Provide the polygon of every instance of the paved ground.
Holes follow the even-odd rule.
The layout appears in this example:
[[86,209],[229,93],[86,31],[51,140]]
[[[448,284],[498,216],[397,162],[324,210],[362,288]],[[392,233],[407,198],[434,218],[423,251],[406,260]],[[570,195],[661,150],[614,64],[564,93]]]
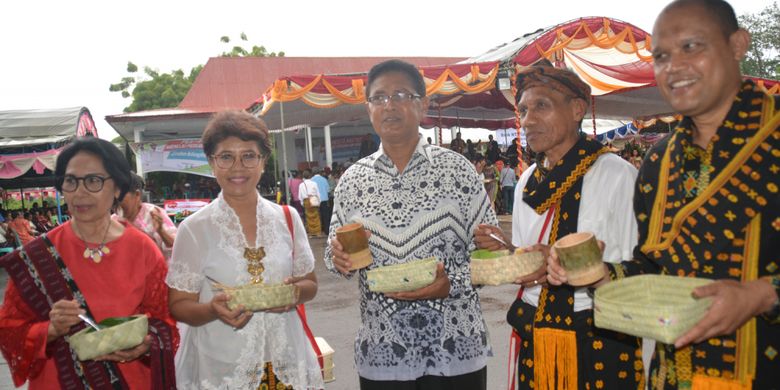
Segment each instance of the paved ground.
[[[345,280],[328,273],[322,261],[318,261],[315,271],[319,280],[319,291],[314,301],[307,305],[308,320],[312,329],[316,336],[324,337],[335,351],[334,360],[335,365],[334,374],[337,380],[326,385],[326,389],[353,390],[359,389],[353,356],[353,342],[359,323],[358,291],[357,282]],[[506,366],[508,351],[508,340],[510,329],[505,320],[505,314],[517,291],[517,286],[509,285],[496,287],[487,287],[480,290],[480,296],[484,317],[488,325],[494,353],[488,364],[488,389],[506,388]],[[0,390],[14,389],[6,363],[3,359],[0,363]],[[322,259],[325,245],[325,238],[312,238],[310,242],[316,259]],[[500,217],[502,227],[508,232],[511,228],[510,217]],[[0,270],[0,286],[4,290],[7,278],[6,274]]]
[[[324,337],[336,352],[334,360],[336,381],[327,384],[326,389],[353,390],[359,389],[353,354],[353,343],[359,324],[359,310],[357,281],[348,281],[327,272],[323,263],[319,261],[315,270],[319,280],[318,295],[312,303],[307,305],[308,319],[315,335]],[[488,389],[506,388],[506,365],[508,354],[508,340],[511,329],[505,320],[505,314],[517,291],[516,285],[481,288],[479,293],[484,317],[488,327],[494,354],[488,365]],[[325,239],[313,238],[311,244],[316,258],[323,258],[320,254],[324,249]],[[508,232],[511,228],[510,218],[502,216],[502,227]]]

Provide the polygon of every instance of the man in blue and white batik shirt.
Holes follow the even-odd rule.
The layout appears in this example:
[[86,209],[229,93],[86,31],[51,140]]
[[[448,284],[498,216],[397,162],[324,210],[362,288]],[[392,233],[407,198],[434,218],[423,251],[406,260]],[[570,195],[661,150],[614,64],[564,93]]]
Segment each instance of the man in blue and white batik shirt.
[[[347,223],[360,221],[371,234],[368,240],[374,264],[358,272],[362,323],[355,342],[355,356],[361,389],[486,389],[486,361],[492,353],[477,294],[470,283],[469,254],[474,248],[474,230],[482,223],[497,224],[496,216],[489,203],[482,183],[473,167],[462,155],[427,143],[417,131],[428,105],[424,82],[419,72],[413,65],[392,59],[377,65],[369,71],[366,95],[371,123],[382,141],[379,150],[355,163],[342,176],[335,191],[335,202],[325,260],[330,271],[351,278],[357,273],[348,271],[351,264],[335,234],[336,229]],[[370,292],[366,282],[366,270],[422,259],[434,255],[440,263],[433,284],[411,292],[388,294]]]

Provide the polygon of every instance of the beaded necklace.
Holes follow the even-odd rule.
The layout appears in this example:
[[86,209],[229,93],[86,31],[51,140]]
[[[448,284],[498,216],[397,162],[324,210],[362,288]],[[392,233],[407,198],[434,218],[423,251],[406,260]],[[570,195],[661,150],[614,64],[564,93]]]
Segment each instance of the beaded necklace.
[[110,249],[105,245],[106,241],[107,233],[111,224],[110,220],[109,220],[101,242],[97,247],[91,248],[87,242],[77,230],[74,223],[71,225],[78,238],[81,239],[85,246],[85,249],[82,256],[86,259],[91,259],[95,263],[100,263],[104,255],[108,255],[110,253]]

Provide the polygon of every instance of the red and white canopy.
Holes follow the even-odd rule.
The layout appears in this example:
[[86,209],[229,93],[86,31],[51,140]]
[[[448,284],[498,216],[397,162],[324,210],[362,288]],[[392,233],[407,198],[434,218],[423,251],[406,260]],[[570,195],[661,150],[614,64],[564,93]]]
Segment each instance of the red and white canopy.
[[[672,113],[672,109],[664,102],[656,88],[652,66],[650,34],[628,23],[604,17],[588,17],[574,20],[528,34],[457,64],[423,67],[419,68],[425,80],[427,95],[432,98],[427,117],[423,122],[423,127],[475,127],[493,129],[516,127],[516,119],[511,82],[516,72],[545,58],[558,67],[568,67],[592,87],[591,116],[606,119],[624,119]],[[367,122],[367,114],[364,104],[367,73],[347,75],[307,75],[284,77],[276,80],[249,110],[262,116],[271,129],[276,129],[306,126],[323,126],[334,123],[353,122]],[[780,89],[780,85],[771,80],[761,80],[767,88]]]

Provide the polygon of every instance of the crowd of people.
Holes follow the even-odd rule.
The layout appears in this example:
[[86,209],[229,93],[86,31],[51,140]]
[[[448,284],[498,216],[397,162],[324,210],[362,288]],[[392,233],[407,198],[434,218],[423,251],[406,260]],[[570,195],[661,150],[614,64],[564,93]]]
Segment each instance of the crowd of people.
[[[318,237],[328,234],[333,206],[333,194],[340,177],[346,168],[334,162],[334,169],[327,167],[321,170],[317,169],[308,169],[301,171],[292,171],[287,183],[290,193],[290,204],[304,221],[308,237]],[[281,188],[278,203],[282,203],[287,200],[281,198]]]
[[[8,211],[4,210],[0,210],[0,247],[16,247],[25,244],[30,241],[35,237],[41,234],[49,231],[59,224],[56,207],[47,207],[44,203],[44,207],[40,207],[35,205],[28,210],[21,209]],[[64,210],[65,214],[64,218],[67,218],[67,210]]]
[[517,177],[529,166],[530,154],[522,148],[518,152],[519,139],[515,138],[503,151],[491,133],[488,137],[488,142],[483,146],[481,139],[474,144],[469,138],[464,142],[459,131],[449,145],[451,150],[464,156],[473,164],[484,185],[492,208],[498,215],[507,215],[512,213],[514,200],[514,188],[517,182]]
[[[17,386],[28,381],[30,389],[323,389],[322,374],[300,305],[314,300],[319,287],[308,237],[327,234],[324,263],[335,276],[357,280],[361,321],[353,348],[360,389],[487,389],[487,363],[493,348],[470,272],[470,254],[474,249],[539,251],[546,261],[538,270],[514,282],[522,287],[507,314],[515,360],[510,367],[509,385],[525,389],[775,389],[780,342],[780,278],[777,255],[780,250],[780,199],[777,180],[780,134],[780,104],[751,81],[743,80],[738,66],[750,42],[750,34],[738,26],[732,7],[721,0],[675,0],[660,12],[653,30],[654,72],[662,97],[684,117],[669,136],[650,148],[640,163],[620,158],[611,149],[583,136],[579,130],[590,103],[591,88],[573,72],[542,61],[519,71],[515,81],[519,118],[534,157],[521,172],[491,138],[484,155],[458,135],[449,149],[429,144],[417,131],[430,103],[422,76],[414,65],[398,60],[383,61],[370,69],[365,90],[369,119],[382,144],[349,167],[298,172],[285,184],[293,195],[290,207],[265,199],[257,189],[271,152],[268,129],[261,120],[243,111],[220,112],[210,120],[202,136],[203,148],[220,189],[215,200],[176,227],[159,208],[141,201],[144,179],[132,173],[122,153],[108,141],[87,137],[74,141],[57,156],[55,187],[63,196],[71,219],[52,227],[41,216],[9,214],[7,226],[23,243],[0,261],[10,278],[0,312],[0,347]],[[595,327],[591,289],[640,273],[712,278],[714,282],[694,290],[694,297],[712,299],[705,317],[672,344],[657,342],[651,359],[642,359],[643,339]],[[433,257],[437,262],[433,283],[412,291],[379,294],[369,288],[366,269],[355,270],[335,231],[356,221],[365,227],[373,263],[369,269]],[[80,362],[69,344],[69,337],[85,327],[84,316],[97,320],[146,314],[150,331],[139,345]],[[565,234],[591,230],[603,242],[604,276],[592,285],[573,287],[552,245]],[[295,293],[293,303],[257,312],[231,306],[225,285],[289,284]],[[496,212],[512,213],[512,232],[501,230]]]
[[634,142],[627,142],[620,151],[618,155],[630,163],[638,170],[640,167],[646,154],[649,149],[649,146]]
[[[536,154],[531,148],[519,146],[520,139],[515,137],[505,149],[501,147],[492,135],[488,135],[488,141],[484,145],[480,139],[475,143],[469,139],[463,140],[459,131],[449,145],[450,149],[465,156],[475,167],[484,183],[488,197],[495,212],[500,215],[507,215],[512,214],[514,201],[514,190],[521,174],[535,162]],[[615,151],[618,155],[637,169],[639,169],[649,147],[636,141],[630,141],[622,145],[621,149]],[[612,144],[608,142],[607,147],[613,149]],[[429,138],[428,143],[432,143]]]

